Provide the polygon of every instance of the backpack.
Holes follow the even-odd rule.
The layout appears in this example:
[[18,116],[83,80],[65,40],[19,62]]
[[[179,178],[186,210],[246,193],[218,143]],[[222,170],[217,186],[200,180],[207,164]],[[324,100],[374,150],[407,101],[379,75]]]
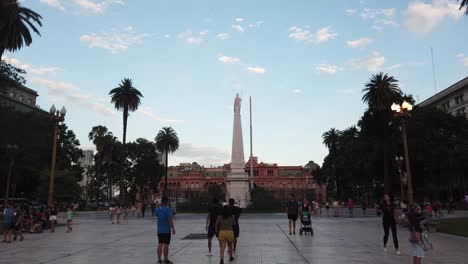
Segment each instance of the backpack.
[[424,251],[428,251],[433,250],[433,246],[429,236],[429,233],[427,231],[423,231],[421,236],[421,240],[420,242],[424,250]]

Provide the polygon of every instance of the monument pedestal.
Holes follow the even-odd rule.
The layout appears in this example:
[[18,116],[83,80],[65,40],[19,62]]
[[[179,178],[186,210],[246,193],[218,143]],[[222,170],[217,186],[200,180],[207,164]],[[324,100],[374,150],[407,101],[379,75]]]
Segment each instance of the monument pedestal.
[[231,172],[227,174],[228,186],[227,184],[228,192],[227,191],[228,198],[233,198],[237,202],[238,202],[240,207],[243,208],[247,207],[250,202],[250,196],[248,176],[244,169],[231,169]]

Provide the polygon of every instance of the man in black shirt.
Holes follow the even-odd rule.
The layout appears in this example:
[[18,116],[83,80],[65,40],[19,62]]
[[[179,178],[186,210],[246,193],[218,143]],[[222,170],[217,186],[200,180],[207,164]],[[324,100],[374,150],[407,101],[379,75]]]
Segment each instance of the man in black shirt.
[[233,227],[234,237],[233,246],[233,250],[236,251],[237,245],[237,240],[239,236],[240,231],[238,219],[239,219],[241,212],[241,208],[238,207],[233,204],[235,204],[235,200],[231,198],[229,200],[229,205],[231,209],[231,211],[233,215]]
[[289,196],[290,197],[288,203],[287,201],[287,206],[286,210],[289,221],[289,234],[295,234],[296,225],[296,221],[297,221],[300,209],[300,207],[298,203],[295,198],[294,194],[291,193]]
[[220,207],[217,199],[215,198],[213,201],[212,205],[208,207],[208,213],[206,221],[206,228],[208,239],[208,247],[209,253],[208,251],[208,256],[212,256],[211,250],[212,246],[212,238],[214,237],[215,233],[215,225],[218,215],[219,215]]

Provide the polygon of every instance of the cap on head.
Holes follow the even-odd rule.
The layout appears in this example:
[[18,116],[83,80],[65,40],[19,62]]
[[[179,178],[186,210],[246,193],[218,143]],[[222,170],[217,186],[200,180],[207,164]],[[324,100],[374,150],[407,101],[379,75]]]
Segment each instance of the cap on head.
[[167,196],[164,196],[161,201],[161,203],[166,204],[167,204],[169,200]]
[[232,198],[230,198],[229,201],[229,205],[233,206],[235,204],[235,200]]

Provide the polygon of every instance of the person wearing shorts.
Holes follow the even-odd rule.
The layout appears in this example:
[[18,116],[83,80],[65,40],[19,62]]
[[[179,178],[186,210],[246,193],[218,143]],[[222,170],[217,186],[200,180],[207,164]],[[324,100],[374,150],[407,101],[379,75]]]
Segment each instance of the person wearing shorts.
[[55,227],[57,219],[57,210],[55,206],[54,206],[50,208],[49,209],[49,218],[51,230],[50,232],[54,232],[55,231]]
[[208,242],[208,247],[209,253],[208,251],[208,256],[212,256],[211,250],[212,248],[212,240],[215,235],[215,233],[217,237],[216,229],[215,231],[215,226],[219,212],[219,207],[218,200],[215,198],[213,201],[212,205],[209,207],[206,222],[206,226],[205,228],[207,232]]
[[287,208],[286,208],[288,220],[289,220],[289,233],[290,235],[295,234],[296,225],[296,221],[297,221],[300,209],[300,207],[298,203],[295,198],[294,193],[293,195],[291,192],[289,201],[287,203]]
[[11,204],[7,203],[3,211],[3,238],[2,243],[11,243],[12,233],[11,229],[12,229],[13,212]]
[[235,238],[233,230],[233,223],[234,219],[233,214],[229,205],[225,204],[222,209],[221,213],[218,217],[215,225],[217,234],[219,233],[218,237],[220,248],[220,264],[224,264],[224,256],[226,245],[226,243],[228,247],[229,261],[234,261],[233,252],[233,242]]
[[72,231],[72,222],[73,212],[71,208],[72,207],[68,207],[66,215],[67,219],[66,226],[67,224],[67,233],[73,232]]
[[[168,259],[168,255],[169,247],[171,239],[171,229],[172,231],[172,236],[176,233],[173,221],[172,209],[168,205],[169,200],[166,196],[162,198],[161,206],[155,210],[155,214],[157,218],[157,226],[158,242],[157,253],[158,259],[157,263],[160,264],[164,263],[166,264],[170,264],[174,263]],[[164,256],[164,260],[160,259],[163,254]]]

